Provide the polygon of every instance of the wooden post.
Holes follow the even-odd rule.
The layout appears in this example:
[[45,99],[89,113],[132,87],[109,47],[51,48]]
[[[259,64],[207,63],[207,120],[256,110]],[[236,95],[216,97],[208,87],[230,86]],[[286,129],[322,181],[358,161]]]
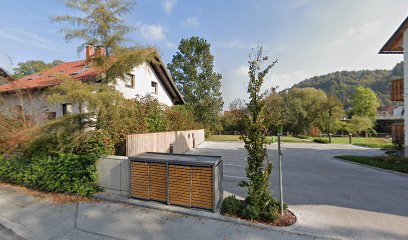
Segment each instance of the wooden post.
[[349,144],[352,144],[352,135],[353,134],[349,133]]

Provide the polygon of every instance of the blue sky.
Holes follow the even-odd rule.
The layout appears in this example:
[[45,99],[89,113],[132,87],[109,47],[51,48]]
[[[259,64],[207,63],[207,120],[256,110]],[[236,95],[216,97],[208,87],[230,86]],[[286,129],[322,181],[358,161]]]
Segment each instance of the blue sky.
[[[166,64],[177,51],[177,46],[181,39],[193,36],[199,36],[208,40],[212,47],[212,51],[215,57],[215,70],[223,75],[222,90],[226,109],[231,100],[238,98],[246,98],[247,67],[248,53],[260,41],[264,42],[265,53],[273,59],[279,59],[279,63],[273,68],[264,85],[265,89],[275,86],[286,88],[306,78],[340,70],[381,69],[389,69],[402,59],[402,55],[377,55],[378,51],[407,15],[408,1],[404,0],[276,0],[227,0],[221,1],[205,0],[138,0],[135,11],[127,17],[128,23],[140,29],[128,35],[140,44],[158,47]],[[83,53],[77,54],[76,49],[78,42],[67,43],[58,31],[61,25],[50,22],[50,17],[68,12],[60,0],[2,0],[0,28],[0,66],[10,71],[18,62],[36,59],[48,62],[57,59],[71,61],[83,58]]]

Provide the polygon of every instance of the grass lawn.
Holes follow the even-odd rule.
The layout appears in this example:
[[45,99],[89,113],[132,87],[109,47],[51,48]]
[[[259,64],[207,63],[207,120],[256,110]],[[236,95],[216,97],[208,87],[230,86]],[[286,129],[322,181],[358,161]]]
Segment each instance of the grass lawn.
[[[352,140],[352,144],[355,145],[366,147],[377,148],[391,148],[392,146],[391,140],[387,140],[383,138],[370,137],[364,138],[366,137],[353,137]],[[349,138],[347,137],[332,137],[332,143],[343,144],[348,144],[349,142]],[[328,137],[322,137],[322,139],[324,139],[328,140]]]
[[[205,141],[242,141],[238,138],[240,138],[240,135],[211,135],[205,139],[207,140]],[[309,142],[299,138],[288,136],[289,137],[284,136],[283,138],[284,142],[297,143],[307,143]],[[269,142],[272,142],[272,136],[267,136],[266,140]],[[275,142],[277,141],[277,137],[275,135]]]
[[402,157],[394,156],[381,156],[375,157],[359,156],[346,155],[342,156],[334,156],[337,158],[346,160],[359,163],[376,167],[380,168],[387,169],[404,173],[408,173],[408,159]]

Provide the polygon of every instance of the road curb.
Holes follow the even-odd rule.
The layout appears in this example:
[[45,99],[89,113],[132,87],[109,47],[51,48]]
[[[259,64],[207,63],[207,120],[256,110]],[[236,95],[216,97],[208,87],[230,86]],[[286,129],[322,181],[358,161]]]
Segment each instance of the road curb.
[[257,228],[263,230],[274,231],[302,236],[325,239],[345,240],[349,238],[344,238],[336,236],[326,235],[315,233],[310,233],[294,229],[293,229],[296,224],[288,227],[279,227],[271,226],[259,223],[255,223],[240,219],[226,216],[222,215],[218,212],[216,213],[208,212],[204,210],[184,208],[183,207],[163,205],[163,204],[134,199],[109,194],[105,194],[97,194],[93,196],[96,199],[105,201],[110,202],[123,204],[130,205],[164,211],[182,214],[184,215],[203,218],[230,223]]
[[24,226],[3,216],[1,214],[0,217],[0,225],[7,229],[22,239],[26,239],[28,236],[28,235],[24,229]]
[[377,167],[360,163],[347,160],[335,157],[333,157],[334,159],[339,160],[344,162],[361,166],[369,168],[374,169],[385,172],[396,174],[404,177],[408,177],[408,174],[391,170]]

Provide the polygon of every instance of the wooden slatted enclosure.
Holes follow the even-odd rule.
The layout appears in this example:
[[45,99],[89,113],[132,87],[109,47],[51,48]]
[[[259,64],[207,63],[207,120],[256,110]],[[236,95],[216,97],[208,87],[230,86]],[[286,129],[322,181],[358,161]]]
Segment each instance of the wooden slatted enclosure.
[[177,205],[187,207],[193,207],[211,210],[215,212],[221,203],[223,194],[222,185],[223,164],[222,157],[218,156],[160,153],[145,153],[129,157],[131,166],[130,176],[131,192],[131,197],[165,202],[170,205]]
[[192,179],[191,202],[191,206],[200,208],[211,209],[213,205],[213,196],[214,192],[213,185],[213,169],[206,167],[192,167]]
[[404,83],[403,79],[397,79],[399,80],[395,80],[391,81],[391,101],[403,101],[404,99]]
[[154,163],[149,163],[149,199],[152,200],[160,201],[165,202],[167,201],[167,195],[166,193],[167,189],[166,164]]
[[148,163],[140,162],[131,162],[131,172],[130,170],[131,175],[130,179],[131,187],[130,186],[131,191],[130,192],[132,197],[144,199],[149,199],[149,165]]
[[397,123],[392,125],[391,126],[392,137],[392,141],[394,144],[403,145],[404,143],[404,125],[401,123]]
[[169,203],[171,204],[184,206],[191,207],[191,167],[187,166],[171,165],[169,168],[169,185],[170,189],[169,198],[170,196]]

